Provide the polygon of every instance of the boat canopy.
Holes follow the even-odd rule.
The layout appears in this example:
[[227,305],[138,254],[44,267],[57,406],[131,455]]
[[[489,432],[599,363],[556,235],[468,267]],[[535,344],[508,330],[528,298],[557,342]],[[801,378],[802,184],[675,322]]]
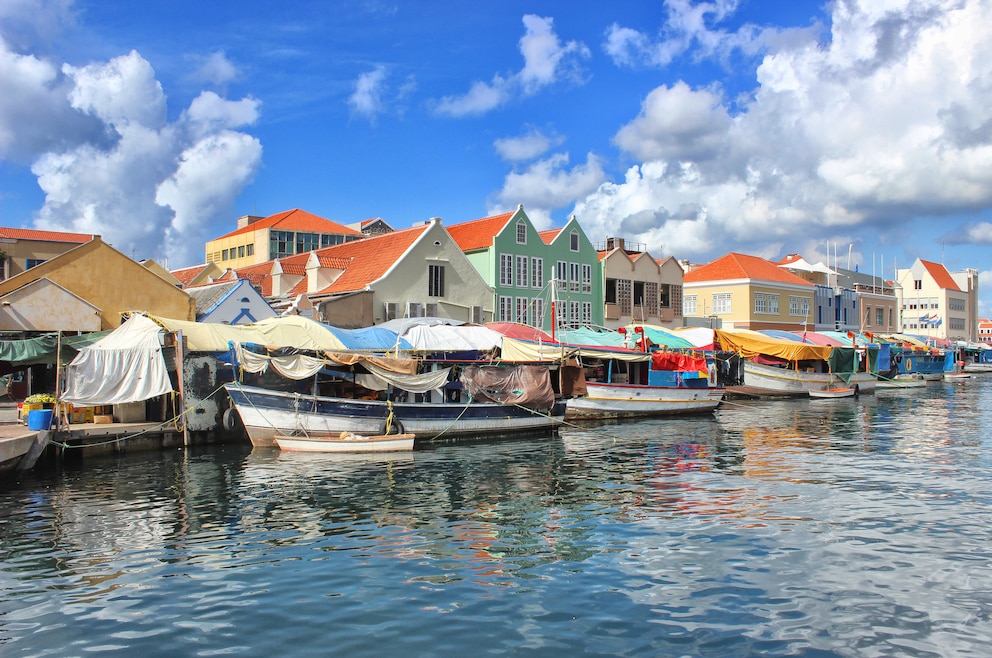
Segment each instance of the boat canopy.
[[832,347],[813,345],[772,337],[756,331],[736,329],[734,330],[715,330],[715,342],[724,350],[738,353],[745,358],[752,358],[759,355],[774,356],[788,361],[809,360],[828,360]]
[[591,346],[612,347],[628,347],[625,343],[625,336],[617,331],[600,331],[586,327],[563,330],[556,331],[557,342],[573,345]]
[[501,346],[503,339],[503,335],[485,326],[475,325],[454,325],[435,324],[431,325],[414,325],[409,327],[402,337],[410,346],[412,350],[430,352],[488,351]]
[[557,341],[544,331],[531,326],[518,323],[506,322],[492,322],[484,325],[506,337],[525,340],[554,343]]
[[356,329],[344,329],[324,324],[320,325],[329,331],[344,345],[345,349],[354,351],[385,352],[396,350],[408,350],[412,349],[411,345],[394,331],[378,326]]
[[216,352],[228,351],[231,343],[251,343],[272,347],[292,347],[304,350],[329,350],[340,351],[348,349],[326,326],[302,316],[273,317],[247,325],[229,325],[217,323],[204,323],[172,319],[149,315],[159,326],[170,332],[181,331],[186,341],[187,348],[191,351]]
[[630,324],[625,329],[629,341],[636,340],[636,334],[643,331],[644,336],[654,344],[672,349],[698,349],[696,345],[685,336],[681,336],[675,332],[666,328],[654,325],[644,324]]
[[614,359],[633,362],[645,362],[650,360],[651,354],[622,348],[614,348],[603,346],[573,345],[558,343],[551,343],[521,340],[504,336],[501,351],[501,357],[502,361],[527,362],[560,362],[570,358]]
[[759,332],[775,338],[777,338],[799,342],[805,342],[802,336],[800,336],[794,333],[782,330],[778,330],[764,329]]
[[811,344],[825,346],[838,347],[845,346],[842,342],[834,338],[818,332],[792,332],[796,335],[804,342]]

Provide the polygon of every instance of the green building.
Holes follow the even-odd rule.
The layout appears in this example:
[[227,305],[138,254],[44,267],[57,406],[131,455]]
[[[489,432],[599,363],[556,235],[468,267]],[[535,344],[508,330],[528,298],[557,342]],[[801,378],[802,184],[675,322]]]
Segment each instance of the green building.
[[604,316],[603,287],[597,252],[573,216],[563,228],[538,232],[520,205],[516,211],[447,226],[448,232],[494,291],[494,321],[526,324],[547,331],[552,329],[551,307],[553,303],[558,317],[557,327],[602,325]]

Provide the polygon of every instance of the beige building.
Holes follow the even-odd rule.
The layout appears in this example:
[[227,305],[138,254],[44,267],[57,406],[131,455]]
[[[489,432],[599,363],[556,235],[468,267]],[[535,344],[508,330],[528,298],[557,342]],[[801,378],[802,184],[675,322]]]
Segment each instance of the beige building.
[[191,321],[195,319],[193,299],[168,281],[102,241],[98,235],[91,240],[0,283],[0,330],[32,332],[63,331],[93,331],[113,329],[120,325],[122,314],[131,311],[144,311],[160,316]]
[[245,216],[238,219],[237,230],[205,243],[205,262],[217,264],[221,269],[246,267],[297,254],[302,254],[326,247],[365,238],[362,232],[298,209],[294,209],[267,217]]
[[954,340],[977,341],[978,335],[977,299],[978,293],[977,270],[967,270],[952,275],[942,264],[918,259],[910,268],[896,270],[897,292],[901,313],[901,332]]
[[8,279],[91,240],[94,235],[16,228],[0,227],[0,280]]
[[238,270],[236,276],[249,279],[273,307],[283,312],[298,313],[341,328],[368,327],[388,320],[407,317],[438,317],[480,323],[492,320],[493,291],[454,241],[438,217],[425,224],[282,259]]
[[626,242],[623,238],[608,238],[604,244],[597,245],[604,284],[605,307],[604,312],[604,326],[611,329],[623,327],[633,322],[672,327],[682,326],[682,305],[683,269],[673,257],[656,261],[644,248],[643,244]]

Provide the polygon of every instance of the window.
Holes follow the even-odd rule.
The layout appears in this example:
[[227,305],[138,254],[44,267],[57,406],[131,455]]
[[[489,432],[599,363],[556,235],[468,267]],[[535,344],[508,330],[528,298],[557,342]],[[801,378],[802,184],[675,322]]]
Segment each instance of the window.
[[221,259],[224,260],[228,260],[229,258],[229,249],[223,249],[221,253],[222,253]]
[[577,326],[580,322],[580,303],[577,301],[573,301],[569,303],[569,307],[570,313],[569,321],[573,326]]
[[917,279],[915,280],[914,281],[914,289],[918,290],[922,290],[922,280],[918,279]]
[[514,315],[514,321],[523,324],[529,324],[528,318],[529,302],[529,298],[523,297],[516,297],[516,307]]
[[238,257],[241,258],[245,257],[246,253],[246,247],[243,245],[238,247]]
[[712,302],[713,314],[728,314],[732,313],[731,298],[731,293],[713,293],[712,298]]
[[768,297],[768,305],[769,313],[775,314],[779,313],[779,294],[769,294]]
[[295,253],[305,253],[320,248],[320,235],[316,233],[303,233],[301,232],[296,234],[296,249]]
[[656,314],[659,310],[658,282],[645,282],[645,306],[649,309],[651,314]]
[[885,308],[876,308],[876,320],[875,324],[880,327],[884,325],[884,314]]
[[592,266],[587,264],[582,264],[582,292],[588,294],[592,292]]
[[247,256],[253,256],[254,254],[254,244],[248,244],[247,247]]
[[579,252],[579,234],[575,231],[570,232],[570,250],[573,252]]
[[344,243],[343,236],[334,234],[321,234],[320,239],[321,247],[331,246]]
[[755,293],[754,302],[754,313],[767,313],[767,309],[766,296],[764,293]]
[[645,306],[645,295],[644,282],[639,281],[635,281],[632,283],[633,287],[633,302],[634,306]]
[[582,318],[581,320],[583,325],[588,326],[592,324],[592,302],[582,302]]
[[512,271],[513,257],[509,254],[500,254],[500,268],[499,281],[501,286],[508,287],[512,286]]
[[683,316],[695,316],[697,313],[697,295],[683,295]]
[[531,257],[531,287],[537,289],[543,288],[543,259],[538,257]]
[[428,297],[444,297],[444,283],[445,267],[441,265],[428,265]]
[[528,266],[529,258],[526,256],[518,255],[516,258],[516,287],[521,288],[527,288],[529,283]]
[[295,237],[293,232],[281,231],[272,231],[270,234],[270,259],[281,258],[293,254],[293,249]]
[[532,309],[531,318],[533,326],[540,328],[542,328],[544,324],[544,300],[540,298],[536,298],[532,300]]
[[605,304],[617,304],[617,279],[606,279],[605,298]]
[[558,286],[559,290],[563,290],[567,289],[568,269],[567,270],[568,265],[566,261],[557,261],[557,272]]
[[523,245],[527,244],[527,227],[525,222],[521,220],[516,225],[516,243]]
[[499,321],[504,322],[512,322],[513,320],[512,297],[506,296],[499,296]]
[[569,263],[570,274],[569,277],[569,290],[573,292],[578,292],[580,288],[580,263]]
[[41,264],[45,262],[45,259],[34,259],[28,258],[25,265],[26,269],[30,269]]

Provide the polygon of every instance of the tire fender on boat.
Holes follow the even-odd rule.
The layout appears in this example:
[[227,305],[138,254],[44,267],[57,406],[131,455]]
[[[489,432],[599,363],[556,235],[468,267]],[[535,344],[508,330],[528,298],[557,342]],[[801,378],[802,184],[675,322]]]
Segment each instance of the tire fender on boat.
[[715,363],[711,363],[707,365],[708,381],[709,386],[713,387],[718,385],[717,369]]
[[232,407],[227,408],[222,415],[222,424],[225,430],[229,431],[233,431],[237,426],[239,419],[236,409]]
[[393,418],[391,422],[387,420],[382,424],[381,434],[385,435],[404,434],[404,429],[402,423],[397,419]]

